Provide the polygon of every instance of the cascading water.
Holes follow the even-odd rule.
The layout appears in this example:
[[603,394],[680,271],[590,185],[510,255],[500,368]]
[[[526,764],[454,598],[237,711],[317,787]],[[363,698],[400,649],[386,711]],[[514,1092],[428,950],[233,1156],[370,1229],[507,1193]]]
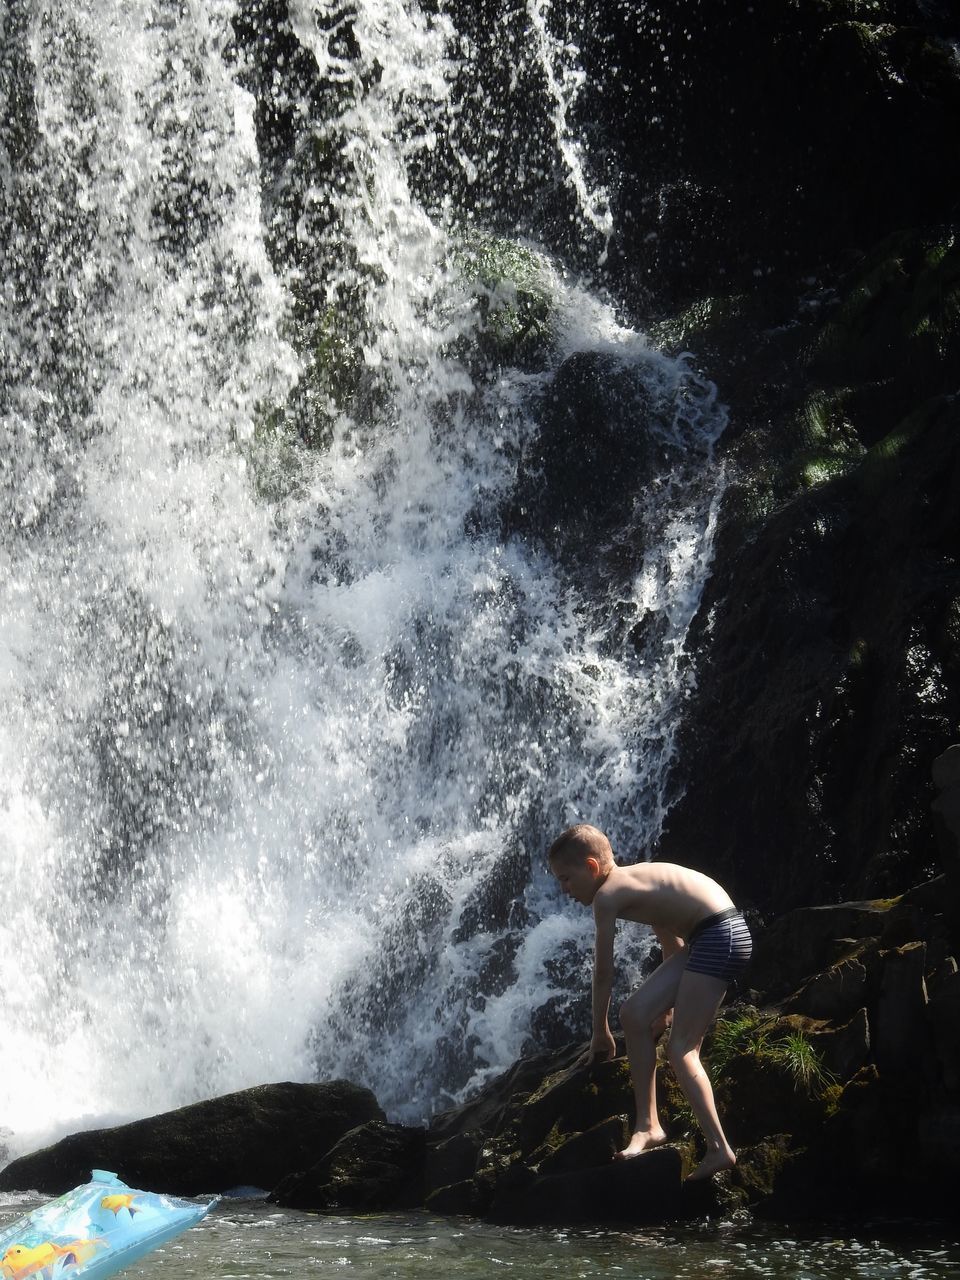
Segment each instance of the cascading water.
[[[70,3],[9,6],[5,24],[3,173],[3,487],[0,1002],[11,1042],[0,1087],[0,1117],[12,1153],[71,1127],[141,1114],[269,1079],[342,1075],[370,1085],[392,1115],[415,1119],[465,1094],[532,1044],[580,1024],[589,919],[560,906],[541,853],[560,826],[583,817],[605,826],[625,856],[642,856],[662,823],[677,717],[690,681],[683,645],[708,566],[718,482],[710,450],[725,421],[709,384],[653,349],[531,247],[521,252],[550,313],[552,354],[538,371],[491,364],[474,355],[516,299],[510,284],[477,283],[478,216],[436,197],[428,209],[412,194],[410,170],[445,130],[463,51],[450,17],[422,12],[412,0],[360,0],[345,41],[341,5],[291,3],[294,33],[336,91],[309,144],[338,157],[333,191],[307,192],[300,234],[321,240],[327,312],[355,341],[362,392],[348,402],[302,392],[308,372],[287,341],[292,296],[264,252],[252,101],[228,70],[231,3]],[[605,578],[504,519],[560,364],[588,352],[642,391],[623,419],[670,463],[628,505],[631,572]],[[591,234],[608,235],[604,198],[587,184],[555,72],[545,94]],[[529,10],[535,57],[554,57],[541,2]],[[644,956],[636,937],[621,941],[628,969]],[[326,224],[312,228],[308,207],[323,197]]]

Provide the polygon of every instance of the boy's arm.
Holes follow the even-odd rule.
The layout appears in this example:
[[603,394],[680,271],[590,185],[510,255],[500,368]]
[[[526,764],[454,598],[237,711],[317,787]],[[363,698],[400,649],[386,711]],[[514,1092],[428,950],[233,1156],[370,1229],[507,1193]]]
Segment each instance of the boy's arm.
[[609,1059],[616,1055],[616,1044],[609,1027],[608,1014],[614,976],[614,941],[617,917],[614,909],[603,901],[594,900],[594,912],[596,933],[592,983],[592,1003],[593,1019],[591,1043],[585,1057],[588,1061]]
[[666,960],[686,946],[684,939],[668,931],[653,926],[653,930],[662,949],[662,958]]

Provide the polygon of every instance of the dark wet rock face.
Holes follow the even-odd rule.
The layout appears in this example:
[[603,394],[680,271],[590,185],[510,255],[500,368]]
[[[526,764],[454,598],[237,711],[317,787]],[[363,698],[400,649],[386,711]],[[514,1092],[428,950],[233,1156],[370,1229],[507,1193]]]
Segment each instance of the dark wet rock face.
[[383,1119],[383,1113],[370,1091],[342,1080],[320,1084],[274,1083],[183,1107],[175,1111],[113,1128],[76,1133],[45,1149],[11,1162],[0,1174],[0,1189],[34,1190],[58,1195],[88,1180],[93,1167],[116,1172],[129,1185],[177,1195],[202,1195],[241,1186],[272,1188],[290,1170],[310,1166],[344,1134],[367,1120]]
[[514,509],[507,525],[540,537],[552,550],[574,556],[595,553],[619,528],[630,524],[635,498],[659,472],[663,472],[680,453],[658,426],[641,366],[602,353],[584,352],[570,357],[560,366],[539,409],[540,430],[522,462]]
[[727,442],[738,483],[727,497],[714,567],[701,610],[699,690],[683,733],[682,764],[686,791],[668,822],[663,855],[709,868],[740,897],[777,908],[833,896],[884,893],[933,873],[938,865],[930,765],[949,743],[960,714],[959,550],[960,546],[960,401],[939,389],[894,423],[880,426],[866,396],[904,398],[899,376],[861,382],[839,408],[822,387],[802,404],[778,406],[778,420]]
[[617,157],[623,176],[618,186],[619,263],[627,286],[689,298],[756,288],[766,279],[800,274],[842,253],[861,251],[892,231],[940,217],[955,199],[956,159],[952,144],[960,103],[950,37],[957,38],[957,15],[952,6],[891,2],[865,6],[852,0],[831,0],[801,5],[779,0],[761,5],[701,5],[694,0],[656,6],[598,5],[595,41],[586,45],[606,109],[630,119],[632,128],[620,130]]
[[284,1207],[317,1212],[346,1209],[356,1213],[418,1207],[424,1201],[425,1129],[388,1124],[375,1119],[348,1132],[313,1166],[304,1172],[290,1174],[271,1192],[270,1201]]

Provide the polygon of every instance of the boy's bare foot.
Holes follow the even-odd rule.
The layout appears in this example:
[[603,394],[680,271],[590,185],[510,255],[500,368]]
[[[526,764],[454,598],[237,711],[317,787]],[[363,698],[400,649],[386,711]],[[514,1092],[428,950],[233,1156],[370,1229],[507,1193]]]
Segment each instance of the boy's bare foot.
[[638,1156],[648,1150],[666,1143],[667,1135],[661,1128],[651,1131],[635,1132],[625,1148],[615,1154],[613,1159],[626,1160]]
[[731,1168],[736,1164],[736,1156],[731,1148],[727,1147],[708,1151],[698,1166],[688,1175],[686,1182],[702,1181],[723,1170]]

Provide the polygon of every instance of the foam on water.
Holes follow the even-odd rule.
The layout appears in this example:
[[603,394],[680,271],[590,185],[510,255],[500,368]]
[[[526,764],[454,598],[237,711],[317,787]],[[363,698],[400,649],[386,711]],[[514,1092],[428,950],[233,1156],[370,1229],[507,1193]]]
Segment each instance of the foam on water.
[[[458,209],[429,213],[412,194],[408,168],[442,134],[459,65],[451,19],[396,0],[357,3],[350,60],[337,50],[339,4],[290,4],[296,36],[343,91],[321,133],[346,164],[330,235],[349,247],[324,283],[332,306],[354,308],[371,408],[332,411],[329,442],[314,452],[261,439],[262,405],[281,403],[301,371],[282,333],[291,302],[263,251],[252,106],[223,63],[233,5],[189,3],[175,22],[160,5],[71,1],[55,21],[39,9],[5,35],[32,64],[38,126],[31,153],[4,208],[6,313],[0,662],[0,986],[3,1022],[17,1043],[0,1080],[0,1122],[14,1151],[79,1125],[142,1114],[264,1080],[343,1075],[371,1085],[391,1115],[412,1119],[466,1093],[530,1045],[536,1011],[576,1003],[569,976],[583,977],[589,919],[560,904],[542,865],[542,848],[559,827],[582,816],[609,828],[622,852],[639,856],[660,830],[680,706],[692,679],[683,648],[709,562],[718,480],[710,449],[724,423],[712,389],[538,259],[557,310],[557,363],[573,351],[601,351],[643,371],[649,406],[677,465],[634,504],[641,567],[612,607],[532,541],[504,535],[490,513],[512,493],[519,452],[537,429],[531,407],[553,373],[467,368],[481,312],[456,263]],[[257,475],[293,454],[295,475],[266,492]],[[644,953],[636,938],[620,942],[628,971]],[[623,618],[639,633],[650,621],[648,642],[623,640]]]

